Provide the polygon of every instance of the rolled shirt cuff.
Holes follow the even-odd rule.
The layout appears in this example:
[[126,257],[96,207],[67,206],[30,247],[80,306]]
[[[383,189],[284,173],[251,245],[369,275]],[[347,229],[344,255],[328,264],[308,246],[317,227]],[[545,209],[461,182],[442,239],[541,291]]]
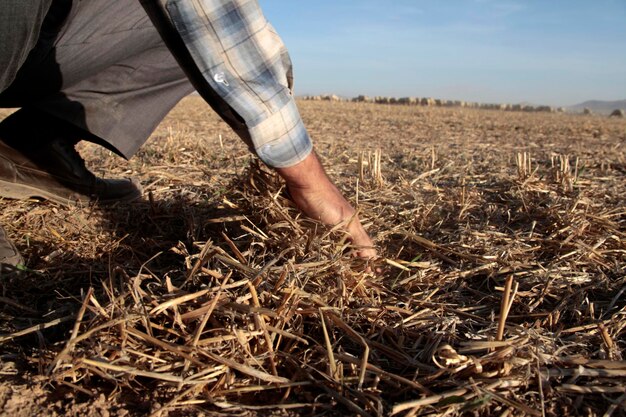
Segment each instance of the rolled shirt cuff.
[[248,128],[257,155],[266,165],[276,168],[285,168],[295,165],[305,159],[312,151],[312,142],[300,116],[295,100],[291,99],[278,111],[272,114],[254,126]]

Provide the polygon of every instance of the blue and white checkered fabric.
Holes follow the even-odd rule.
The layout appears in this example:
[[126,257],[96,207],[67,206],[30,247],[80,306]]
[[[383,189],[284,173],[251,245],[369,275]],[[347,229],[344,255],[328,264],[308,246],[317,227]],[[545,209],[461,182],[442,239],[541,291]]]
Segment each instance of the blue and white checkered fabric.
[[242,117],[246,125],[256,153],[267,164],[274,167],[289,167],[301,161],[312,151],[312,143],[300,117],[292,92],[292,64],[284,44],[274,29],[264,16],[256,0],[158,0],[164,8],[175,28],[181,37],[193,60],[209,87],[222,97],[225,102]]

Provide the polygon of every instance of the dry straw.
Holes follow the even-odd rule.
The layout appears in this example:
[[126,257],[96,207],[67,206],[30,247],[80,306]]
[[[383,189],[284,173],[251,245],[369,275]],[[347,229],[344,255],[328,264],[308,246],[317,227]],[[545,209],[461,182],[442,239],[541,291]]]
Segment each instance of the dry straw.
[[[137,166],[153,196],[146,204],[103,209],[3,203],[2,219],[12,236],[31,234],[34,247],[48,244],[58,251],[55,260],[46,261],[35,249],[25,249],[33,269],[25,278],[4,277],[5,333],[0,340],[6,352],[33,352],[51,384],[88,397],[102,393],[119,405],[129,398],[160,405],[151,414],[214,412],[224,415],[287,413],[378,416],[389,415],[623,415],[626,368],[624,359],[626,267],[626,209],[623,204],[624,174],[623,121],[584,120],[565,115],[503,114],[470,110],[403,108],[388,112],[361,105],[362,117],[353,125],[353,149],[347,149],[321,121],[338,123],[357,109],[348,104],[303,103],[303,113],[325,151],[327,166],[347,196],[357,193],[361,219],[380,244],[382,259],[372,265],[351,256],[354,249],[340,227],[328,228],[299,214],[278,177],[257,163],[249,163],[245,149],[235,148],[227,134],[208,147],[201,142],[202,126],[192,98],[172,116],[196,130],[172,130],[142,154]],[[366,149],[370,133],[376,128],[376,137],[393,130],[399,151]],[[581,132],[585,145],[571,140],[571,131]],[[597,129],[603,129],[602,147],[593,138]],[[206,130],[226,129],[216,121]],[[528,135],[536,139],[531,145],[521,140]],[[63,327],[69,316],[74,326]]]

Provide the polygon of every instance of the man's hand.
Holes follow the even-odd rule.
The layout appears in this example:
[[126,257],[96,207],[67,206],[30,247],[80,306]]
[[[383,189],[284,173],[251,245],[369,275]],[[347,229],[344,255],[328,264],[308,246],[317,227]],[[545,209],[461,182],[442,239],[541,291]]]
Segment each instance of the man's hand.
[[278,168],[277,171],[285,180],[290,193],[299,209],[308,216],[329,225],[333,226],[342,222],[346,222],[345,228],[351,236],[352,242],[356,248],[358,256],[365,259],[377,258],[377,254],[372,241],[363,227],[354,209],[328,177],[315,153],[311,152],[308,157],[296,165],[286,168]]

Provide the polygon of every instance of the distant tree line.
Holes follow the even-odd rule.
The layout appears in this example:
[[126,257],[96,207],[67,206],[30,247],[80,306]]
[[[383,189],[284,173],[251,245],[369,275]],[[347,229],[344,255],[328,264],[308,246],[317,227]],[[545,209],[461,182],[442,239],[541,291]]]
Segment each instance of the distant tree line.
[[[490,110],[555,113],[562,113],[568,111],[563,107],[556,107],[541,105],[536,106],[520,104],[502,104],[470,102],[466,101],[437,99],[429,97],[404,97],[400,98],[379,96],[373,97],[362,95],[349,99],[333,95],[326,95],[304,96],[300,98],[305,100],[320,101],[345,102],[370,103],[396,105],[420,106],[431,107],[452,107],[469,108]],[[611,114],[612,117],[624,117],[624,110],[618,109]],[[592,114],[591,110],[585,108],[583,114]]]

